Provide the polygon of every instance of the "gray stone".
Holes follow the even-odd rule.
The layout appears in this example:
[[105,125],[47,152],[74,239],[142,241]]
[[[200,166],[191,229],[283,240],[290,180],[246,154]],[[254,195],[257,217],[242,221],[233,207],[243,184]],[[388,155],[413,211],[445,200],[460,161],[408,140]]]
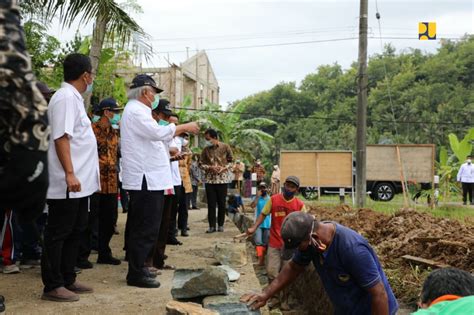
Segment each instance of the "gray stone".
[[207,297],[203,300],[203,304],[204,308],[217,311],[221,315],[256,315],[261,314],[259,310],[253,311],[249,309],[245,303],[240,302],[240,296],[236,295],[230,295],[228,296],[211,296]]
[[235,267],[241,267],[247,264],[247,254],[246,252],[245,243],[220,243],[215,246],[214,251],[214,255],[215,259],[219,261],[223,265],[229,265]]
[[171,293],[174,299],[184,299],[211,295],[228,294],[229,288],[229,279],[226,271],[218,267],[212,267],[201,269],[179,269],[175,270]]
[[229,281],[234,282],[232,281],[237,281],[240,277],[240,273],[235,270],[229,266],[227,265],[220,265],[218,267],[226,271],[229,278]]

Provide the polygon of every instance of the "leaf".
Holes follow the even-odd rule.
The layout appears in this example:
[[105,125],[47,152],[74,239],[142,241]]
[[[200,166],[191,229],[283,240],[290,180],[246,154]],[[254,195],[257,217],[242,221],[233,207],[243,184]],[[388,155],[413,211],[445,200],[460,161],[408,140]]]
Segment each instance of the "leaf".
[[440,166],[446,166],[448,162],[448,153],[445,147],[441,147],[440,152]]

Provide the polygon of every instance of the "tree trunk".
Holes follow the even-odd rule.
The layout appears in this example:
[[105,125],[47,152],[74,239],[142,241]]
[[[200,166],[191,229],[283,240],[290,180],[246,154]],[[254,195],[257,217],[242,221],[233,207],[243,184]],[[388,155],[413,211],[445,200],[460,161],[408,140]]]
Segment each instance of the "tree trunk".
[[[101,51],[104,43],[108,18],[105,16],[99,13],[94,26],[89,56],[91,60],[92,68],[92,72],[93,76],[96,76],[98,69],[100,59],[101,55]],[[85,102],[86,110],[90,109],[91,101],[91,95],[89,92],[85,97]]]

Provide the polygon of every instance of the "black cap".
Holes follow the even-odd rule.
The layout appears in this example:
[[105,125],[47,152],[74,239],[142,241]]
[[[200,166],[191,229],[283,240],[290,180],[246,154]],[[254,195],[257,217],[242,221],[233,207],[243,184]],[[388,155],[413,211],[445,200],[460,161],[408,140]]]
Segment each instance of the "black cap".
[[103,100],[102,100],[96,108],[96,111],[100,111],[107,110],[115,111],[120,110],[120,109],[115,99],[113,98],[107,98]]
[[285,245],[285,249],[293,249],[299,246],[302,241],[308,240],[312,231],[314,220],[315,220],[313,216],[305,212],[297,211],[289,214],[285,219],[281,227],[280,233]]
[[56,91],[51,89],[50,89],[47,84],[43,83],[44,82],[37,81],[36,84],[36,86],[43,95],[48,94],[52,94]]
[[294,176],[288,176],[285,181],[286,182],[292,183],[296,185],[298,188],[300,185],[300,181],[298,177]]
[[173,113],[170,108],[170,103],[168,100],[164,99],[160,99],[159,102],[158,106],[153,110],[156,113],[162,113],[166,115],[167,116],[171,116]]
[[157,93],[159,93],[163,92],[163,90],[157,87],[155,80],[150,76],[145,74],[138,74],[132,81],[132,83],[130,87],[131,89],[145,86],[149,86],[155,89]]

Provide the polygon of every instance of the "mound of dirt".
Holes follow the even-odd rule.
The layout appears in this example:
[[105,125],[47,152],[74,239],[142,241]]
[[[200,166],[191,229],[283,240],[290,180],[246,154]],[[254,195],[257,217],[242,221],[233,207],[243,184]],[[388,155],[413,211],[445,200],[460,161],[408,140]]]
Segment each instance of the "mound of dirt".
[[393,288],[399,300],[410,304],[416,301],[417,296],[425,277],[430,271],[421,271],[416,267],[412,267],[400,257],[409,255],[432,260],[474,273],[474,226],[454,220],[434,217],[427,213],[421,213],[414,210],[401,210],[392,215],[387,215],[368,209],[354,210],[347,206],[341,206],[333,208],[328,208],[315,206],[310,208],[310,212],[321,220],[335,221],[351,228],[366,237],[377,253],[391,282]]

